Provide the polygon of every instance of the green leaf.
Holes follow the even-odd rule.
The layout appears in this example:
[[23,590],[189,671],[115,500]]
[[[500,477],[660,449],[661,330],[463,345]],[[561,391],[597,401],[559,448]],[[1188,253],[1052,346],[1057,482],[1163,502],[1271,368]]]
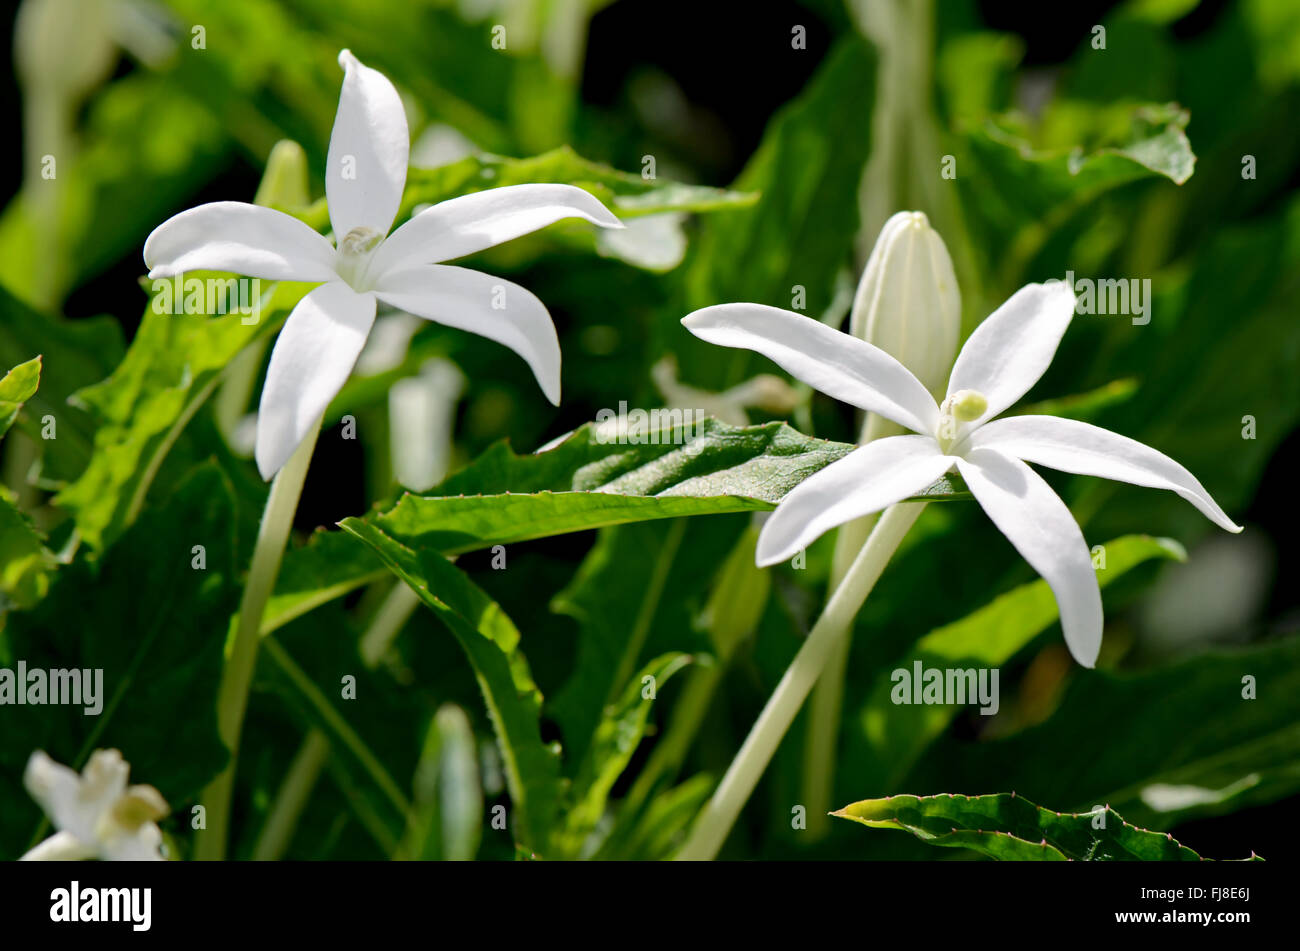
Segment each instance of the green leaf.
[[[929,633],[916,642],[912,649],[877,679],[861,718],[875,754],[874,761],[886,765],[889,771],[880,788],[895,788],[915,761],[966,705],[962,704],[897,704],[893,695],[905,686],[908,701],[920,685],[914,682],[917,663],[924,670],[997,670],[1011,660],[1059,617],[1058,605],[1046,581],[1037,580],[1008,592],[964,618]],[[1104,544],[1106,567],[1097,571],[1099,586],[1106,587],[1133,568],[1152,558],[1185,560],[1183,548],[1171,540],[1137,535],[1123,537]],[[908,674],[905,685],[893,676],[898,670]],[[979,705],[981,700],[971,695],[966,704]]]
[[[624,523],[683,516],[769,510],[797,483],[852,451],[854,446],[809,438],[781,423],[736,428],[707,417],[692,434],[690,426],[655,430],[660,442],[624,445],[604,440],[592,424],[585,425],[551,448],[526,457],[499,443],[435,489],[437,496],[406,495],[387,513],[366,516],[364,520],[409,548],[456,554],[492,546]],[[938,501],[968,497],[955,476],[948,476],[913,498]]]
[[[205,466],[195,471],[166,503],[151,509],[93,565],[82,559],[60,571],[47,597],[32,612],[11,614],[0,637],[0,666],[12,668],[21,660],[31,669],[102,669],[101,712],[86,716],[83,705],[5,706],[5,741],[0,747],[0,849],[13,854],[27,847],[41,817],[21,786],[21,774],[30,753],[41,748],[59,761],[79,768],[94,749],[117,747],[132,766],[132,780],[157,786],[175,811],[224,767],[228,756],[216,728],[216,696],[228,623],[238,598],[231,490],[215,466]],[[194,568],[198,545],[203,546],[204,567]]]
[[15,420],[23,404],[30,400],[38,389],[41,369],[41,357],[38,356],[11,369],[0,381],[0,438],[6,433]]
[[924,796],[900,795],[857,802],[831,814],[873,828],[900,829],[933,846],[967,848],[999,860],[1036,861],[1201,861],[1201,856],[1164,833],[1141,829],[1126,822],[1109,806],[1090,813],[1053,813],[1013,793],[975,796],[947,795]]
[[[76,397],[100,420],[94,439],[94,455],[84,473],[57,496],[55,503],[71,510],[84,540],[96,549],[113,540],[138,514],[160,465],[188,422],[211,393],[228,365],[244,346],[263,334],[273,331],[310,286],[296,283],[271,284],[256,303],[258,320],[247,324],[242,314],[169,313],[160,295],[154,295],[125,359],[107,380],[79,391]],[[186,282],[212,275],[209,271],[186,274]]]
[[[655,658],[629,680],[618,700],[604,710],[589,747],[572,785],[563,829],[556,841],[557,852],[564,857],[581,857],[588,840],[603,816],[612,787],[626,768],[644,735],[651,708],[658,690],[679,670],[691,662],[691,656],[680,653],[671,653]],[[651,696],[646,696],[646,678],[650,678]]]
[[541,743],[539,721],[542,698],[519,647],[520,633],[496,603],[437,551],[415,551],[360,519],[346,519],[341,526],[371,546],[385,564],[417,593],[454,635],[472,665],[498,739],[512,800],[516,841],[544,858],[549,852],[550,837],[561,794],[558,751]]

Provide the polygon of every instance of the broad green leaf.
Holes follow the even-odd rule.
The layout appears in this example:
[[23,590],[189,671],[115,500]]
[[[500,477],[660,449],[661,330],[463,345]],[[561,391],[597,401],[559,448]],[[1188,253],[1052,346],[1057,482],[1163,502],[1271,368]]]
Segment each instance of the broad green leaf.
[[628,681],[617,701],[604,709],[594,735],[572,784],[563,827],[556,839],[557,853],[562,856],[581,857],[588,846],[588,839],[604,815],[611,790],[626,768],[644,735],[651,708],[658,690],[680,669],[691,662],[691,656],[679,653],[670,653],[654,659]]
[[5,742],[0,745],[0,851],[12,855],[27,847],[40,822],[40,814],[21,786],[21,774],[30,753],[41,748],[59,761],[79,768],[94,749],[116,747],[132,765],[132,781],[155,785],[176,811],[224,766],[228,756],[216,730],[216,694],[228,621],[237,601],[230,486],[213,466],[204,466],[183,483],[166,503],[152,508],[93,565],[82,559],[60,570],[47,597],[31,612],[11,614],[0,637],[0,667],[14,668],[20,660],[30,669],[102,670],[101,712],[86,716],[83,705],[4,706]]
[[[88,544],[97,549],[117,536],[138,514],[160,465],[185,426],[212,392],[229,363],[249,342],[274,330],[310,286],[296,283],[277,283],[264,288],[258,301],[255,321],[239,314],[169,313],[161,293],[154,295],[125,359],[107,380],[81,390],[76,396],[100,421],[94,439],[94,455],[86,471],[55,498],[56,504],[73,511],[78,529]],[[209,271],[186,274],[186,283],[216,276]]]
[[1214,651],[1147,670],[1133,672],[1077,671],[1054,713],[1046,721],[1004,738],[968,744],[948,736],[937,742],[907,778],[908,785],[923,784],[929,788],[1004,783],[1037,800],[1059,802],[1070,808],[1089,809],[1106,802],[1144,824],[1161,829],[1192,815],[1210,815],[1274,801],[1300,790],[1300,772],[1295,769],[1300,740],[1300,638],[1294,637],[1243,649]]
[[[973,694],[962,704],[912,703],[913,691],[920,692],[923,684],[916,682],[917,664],[921,671],[1000,670],[1058,618],[1058,606],[1046,581],[1038,580],[1014,589],[962,619],[938,629],[919,639],[908,653],[899,659],[891,671],[882,672],[861,715],[867,737],[873,746],[875,761],[885,766],[888,778],[882,779],[881,789],[896,788],[916,759],[965,706],[980,706],[983,701]],[[1125,536],[1102,545],[1106,566],[1097,570],[1098,583],[1104,588],[1133,568],[1152,558],[1185,560],[1185,551],[1174,541],[1143,536]],[[962,680],[962,689],[976,686]]]
[[831,814],[869,827],[905,830],[930,845],[969,849],[999,860],[1034,861],[1201,861],[1201,856],[1164,833],[1141,829],[1126,822],[1109,806],[1087,813],[1058,813],[1040,807],[1015,793],[974,796],[948,795],[923,796],[900,795],[857,802]]
[[[364,519],[410,549],[434,549],[450,555],[487,547],[624,523],[683,516],[769,510],[800,481],[852,451],[853,446],[809,438],[781,423],[735,428],[708,417],[696,429],[677,427],[654,431],[660,442],[624,445],[604,440],[594,425],[586,424],[552,448],[522,457],[500,443],[436,488],[437,496],[405,495],[391,511]],[[935,501],[968,497],[954,476],[946,477],[913,498]]]
[[502,609],[436,550],[414,551],[376,527],[358,519],[346,519],[342,526],[372,547],[387,567],[409,585],[455,636],[474,669],[498,739],[513,804],[515,839],[530,851],[546,857],[561,794],[558,751],[543,745],[538,728],[542,698],[519,647],[520,634]]
[[6,433],[15,420],[23,404],[30,400],[37,391],[39,384],[42,358],[38,356],[11,369],[0,381],[0,438]]

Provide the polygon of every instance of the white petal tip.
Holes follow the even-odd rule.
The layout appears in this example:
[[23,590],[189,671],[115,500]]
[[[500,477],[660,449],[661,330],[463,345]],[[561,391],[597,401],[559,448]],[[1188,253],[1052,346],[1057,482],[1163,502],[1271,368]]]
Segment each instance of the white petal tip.
[[341,50],[338,56],[338,64],[346,71],[351,67],[355,65],[359,65],[359,61],[348,48]]

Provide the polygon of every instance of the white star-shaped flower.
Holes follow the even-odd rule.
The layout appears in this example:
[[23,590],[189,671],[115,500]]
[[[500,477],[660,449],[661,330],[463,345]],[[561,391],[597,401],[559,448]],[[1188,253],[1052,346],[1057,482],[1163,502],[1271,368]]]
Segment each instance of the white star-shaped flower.
[[127,786],[129,767],[117,749],[95,751],[80,775],[37,750],[30,758],[23,777],[25,786],[59,831],[24,855],[23,860],[69,860],[100,859],[114,861],[161,860],[162,833],[155,822],[170,812],[160,793],[150,785]]
[[1058,604],[1065,639],[1075,659],[1085,666],[1094,666],[1102,637],[1102,603],[1089,549],[1067,506],[1027,463],[1174,491],[1226,531],[1240,531],[1187,468],[1142,443],[1083,422],[1038,414],[992,419],[1021,398],[1046,371],[1074,312],[1074,292],[1060,281],[1022,287],[973,332],[958,355],[941,405],[906,367],[879,348],[799,314],[764,305],[740,303],[709,307],[691,313],[681,322],[698,337],[714,344],[757,351],[821,392],[891,420],[917,433],[872,441],[802,482],[783,499],[762,530],[755,556],[760,567],[782,562],[832,528],[885,508],[926,488],[954,466],[991,520],[1051,588]]
[[568,184],[511,185],[458,197],[426,209],[389,234],[401,200],[408,166],[409,132],[399,95],[389,80],[344,50],[338,60],[346,71],[328,152],[326,195],[336,245],[296,218],[269,208],[238,202],[213,202],[180,213],[156,228],[145,243],[144,258],[153,279],[197,269],[227,271],[264,279],[321,282],[292,310],[274,346],[260,403],[255,455],[260,472],[268,480],[282,467],[347,380],[374,321],[378,301],[405,312],[492,339],[512,349],[528,363],[548,400],[559,405],[561,352],[551,318],[541,301],[518,285],[468,269],[434,263],[473,254],[571,216],[608,228],[623,226],[592,194]]

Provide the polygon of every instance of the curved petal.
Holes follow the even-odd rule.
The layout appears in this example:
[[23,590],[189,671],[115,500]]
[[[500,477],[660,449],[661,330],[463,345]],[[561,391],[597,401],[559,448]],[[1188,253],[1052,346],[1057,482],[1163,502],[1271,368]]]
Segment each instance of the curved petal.
[[682,324],[696,336],[715,345],[752,350],[766,356],[795,377],[827,395],[882,416],[919,433],[933,434],[939,411],[927,389],[906,367],[877,347],[829,327],[812,318],[775,307],[751,303],[731,303],[703,308],[683,317]]
[[1073,315],[1075,299],[1072,289],[1063,282],[1053,281],[1042,284],[1029,284],[1019,290],[981,323],[965,342],[954,365],[947,391],[948,396],[965,389],[981,392],[989,402],[985,413],[968,425],[974,426],[997,415],[1021,398],[1045,372]]
[[226,201],[201,205],[176,215],[154,229],[144,245],[144,259],[152,279],[166,278],[191,270],[225,271],[269,280],[326,281],[334,279],[335,250],[329,241],[300,220],[270,208],[239,202]]
[[761,568],[784,561],[831,529],[864,515],[871,514],[925,489],[952,467],[956,459],[942,454],[930,436],[908,435],[875,440],[809,477],[788,493],[764,524],[757,546],[756,561]]
[[511,349],[528,363],[547,399],[555,405],[559,405],[561,353],[556,332],[550,316],[542,302],[526,289],[503,279],[460,267],[441,265],[422,265],[382,275],[374,290],[378,298],[389,305],[420,317],[486,337]]
[[301,300],[289,316],[273,347],[258,412],[255,456],[260,473],[267,481],[281,469],[342,387],[362,349],[375,316],[376,305],[373,294],[359,294],[337,280],[318,287]]
[[1022,462],[989,448],[973,449],[957,463],[960,474],[987,515],[1024,558],[1046,581],[1057,600],[1065,641],[1076,661],[1087,667],[1094,667],[1101,644],[1103,619],[1100,593],[1090,551],[1071,512],[1040,476]]
[[377,274],[462,257],[505,242],[570,217],[578,217],[606,228],[623,228],[623,224],[599,201],[588,192],[575,186],[559,184],[523,184],[490,189],[450,199],[424,210],[399,227],[376,252],[372,267]]
[[81,861],[98,858],[98,854],[95,848],[85,843],[70,832],[60,831],[49,837],[20,857],[18,861]]
[[1147,487],[1172,490],[1189,502],[1218,526],[1234,533],[1243,529],[1232,521],[1190,471],[1171,458],[1135,440],[1083,422],[1051,416],[1027,415],[1009,417],[992,421],[971,435],[971,445],[993,448],[1006,455],[1066,472],[1096,476]]
[[340,243],[354,229],[361,227],[372,229],[380,237],[387,234],[397,213],[406,177],[409,152],[409,131],[401,99],[393,85],[383,74],[363,64],[346,48],[338,57],[345,74],[328,151],[326,178],[327,204],[336,242]]

